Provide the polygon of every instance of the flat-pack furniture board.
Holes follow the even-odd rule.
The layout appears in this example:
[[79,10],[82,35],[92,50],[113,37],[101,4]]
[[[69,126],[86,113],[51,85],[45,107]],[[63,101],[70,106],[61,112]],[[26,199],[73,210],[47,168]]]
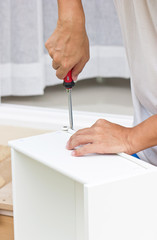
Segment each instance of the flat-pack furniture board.
[[11,174],[11,163],[10,148],[7,146],[2,146],[1,144],[0,149],[0,239],[7,240],[13,240],[13,219],[12,215],[13,215],[12,211],[13,211],[12,197],[12,193]]
[[58,131],[9,142],[12,149],[13,194],[14,210],[15,240],[48,240],[52,239],[59,240],[105,240],[134,240],[157,240],[157,234],[156,222],[157,218],[157,209],[156,205],[157,201],[156,185],[157,179],[157,168],[138,159],[131,157],[123,157],[116,155],[89,155],[78,158],[71,156],[71,151],[66,150],[66,144],[71,134],[68,132]]

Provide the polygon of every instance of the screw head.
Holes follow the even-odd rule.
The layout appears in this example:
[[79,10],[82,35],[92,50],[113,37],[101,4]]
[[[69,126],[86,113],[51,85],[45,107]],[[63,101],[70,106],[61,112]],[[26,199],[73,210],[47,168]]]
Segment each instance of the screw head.
[[68,131],[68,126],[63,126],[62,129],[62,131]]

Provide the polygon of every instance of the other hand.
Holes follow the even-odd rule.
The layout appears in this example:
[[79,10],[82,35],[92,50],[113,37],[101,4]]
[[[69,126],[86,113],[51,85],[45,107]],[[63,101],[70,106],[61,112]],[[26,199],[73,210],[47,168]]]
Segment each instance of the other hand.
[[[124,153],[132,154],[130,139],[130,134],[132,130],[132,128],[128,128],[115,124],[103,119],[99,119],[96,123],[89,128],[82,129],[78,131],[73,135],[72,135],[67,144],[67,149],[71,150],[74,149],[72,153],[73,156],[80,156],[92,153],[106,154],[115,153],[126,152]],[[79,146],[81,146],[79,148],[75,149],[75,148]]]

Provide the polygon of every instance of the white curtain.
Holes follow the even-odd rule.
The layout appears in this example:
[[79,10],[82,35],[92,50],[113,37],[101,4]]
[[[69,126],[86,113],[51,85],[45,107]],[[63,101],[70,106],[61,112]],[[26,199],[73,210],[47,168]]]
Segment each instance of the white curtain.
[[[56,26],[57,18],[57,0],[0,0],[0,74],[1,94],[2,96],[13,95],[35,95],[44,94],[44,87],[61,83],[62,82],[55,77],[55,72],[51,67],[51,60],[43,44],[52,33]],[[85,10],[87,30],[90,42],[90,51],[91,58],[78,79],[82,79],[94,77],[129,77],[129,73],[124,49],[122,45],[121,33],[117,16],[114,5],[112,0],[83,0],[84,10]]]

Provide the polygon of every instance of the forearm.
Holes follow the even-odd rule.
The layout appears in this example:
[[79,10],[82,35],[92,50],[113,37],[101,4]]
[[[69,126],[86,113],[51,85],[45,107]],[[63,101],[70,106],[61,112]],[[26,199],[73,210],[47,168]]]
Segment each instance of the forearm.
[[74,23],[77,21],[77,23],[84,24],[85,22],[85,17],[81,0],[58,0],[58,18],[59,22],[64,22],[65,24],[66,20],[69,24],[69,22]]
[[157,115],[154,115],[152,116],[138,125],[133,128],[130,135],[129,136],[129,140],[131,148],[131,153],[139,152],[140,151],[157,145]]

